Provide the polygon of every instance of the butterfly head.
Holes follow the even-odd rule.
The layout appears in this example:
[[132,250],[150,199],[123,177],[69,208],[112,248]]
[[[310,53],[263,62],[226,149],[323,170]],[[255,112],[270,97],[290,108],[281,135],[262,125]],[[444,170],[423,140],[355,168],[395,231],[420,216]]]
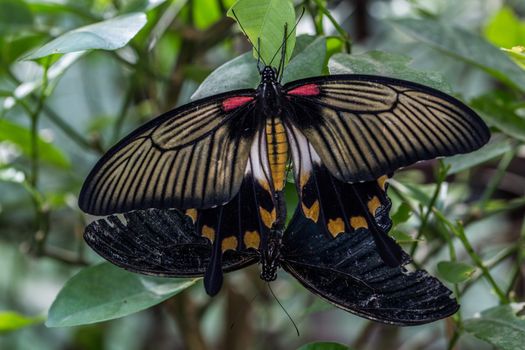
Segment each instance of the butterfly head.
[[266,249],[263,250],[261,261],[262,266],[261,271],[260,278],[265,281],[269,282],[275,280],[277,276],[277,269],[279,268],[281,243],[280,234],[270,238],[268,241]]

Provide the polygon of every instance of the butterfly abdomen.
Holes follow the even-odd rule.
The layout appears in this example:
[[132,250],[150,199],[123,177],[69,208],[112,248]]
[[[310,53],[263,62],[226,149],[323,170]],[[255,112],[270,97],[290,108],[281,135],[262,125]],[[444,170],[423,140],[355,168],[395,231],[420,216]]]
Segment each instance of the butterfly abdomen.
[[266,126],[267,149],[271,175],[275,191],[281,191],[284,189],[286,172],[286,167],[289,155],[289,149],[288,142],[284,125],[279,117],[272,117],[267,119]]

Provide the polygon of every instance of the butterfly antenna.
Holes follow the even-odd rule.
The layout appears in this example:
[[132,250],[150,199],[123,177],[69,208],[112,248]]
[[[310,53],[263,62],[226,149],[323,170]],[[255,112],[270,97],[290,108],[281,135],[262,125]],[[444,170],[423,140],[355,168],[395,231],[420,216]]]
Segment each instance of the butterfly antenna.
[[273,61],[279,52],[281,52],[283,46],[285,45],[289,38],[294,32],[298,24],[302,18],[305,12],[305,8],[303,6],[302,11],[297,21],[290,32],[291,33],[286,34],[286,29],[287,23],[285,23],[285,38],[283,41],[283,42],[279,48],[275,53],[270,62],[268,65],[271,65]]
[[243,33],[251,45],[256,51],[258,56],[258,69],[259,67],[259,62],[261,59],[263,63],[266,67],[266,63],[260,53],[260,38],[258,38],[258,46],[256,47],[248,36],[246,31],[239,20],[234,10],[232,8],[232,13],[240,28]]
[[[253,298],[249,301],[248,305],[252,306],[251,305],[257,297],[259,295],[255,294]],[[238,309],[236,315],[235,314],[234,320],[238,319],[241,312],[241,309]],[[235,324],[235,321],[233,321],[230,326],[230,330],[234,328]],[[244,311],[243,309],[242,311]]]
[[279,300],[273,291],[269,282],[267,284],[270,291],[272,295],[277,302],[280,306],[281,308],[287,316],[293,325],[296,331],[298,338],[300,335],[300,333],[298,328],[296,324],[292,318],[284,307]]

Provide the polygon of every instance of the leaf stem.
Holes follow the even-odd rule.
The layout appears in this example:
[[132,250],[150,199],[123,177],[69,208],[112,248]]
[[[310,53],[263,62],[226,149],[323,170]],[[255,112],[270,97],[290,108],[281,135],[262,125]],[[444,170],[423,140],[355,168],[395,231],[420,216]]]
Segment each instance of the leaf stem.
[[352,41],[350,37],[346,31],[339,25],[336,19],[332,16],[330,12],[325,6],[322,2],[321,0],[315,0],[316,3],[318,7],[322,12],[330,21],[338,33],[341,37],[344,43],[346,53],[351,53],[352,45]]
[[456,226],[452,223],[438,210],[434,208],[434,213],[442,222],[446,224],[449,229],[455,236],[459,238],[469,256],[476,265],[482,272],[482,274],[491,286],[498,297],[501,304],[507,304],[510,302],[506,295],[499,287],[490,273],[487,267],[482,260],[476,253],[466,236],[462,223],[458,221]]
[[433,209],[440,193],[442,185],[446,178],[450,166],[445,166],[443,162],[439,161],[439,167],[436,182],[436,187],[426,210],[422,218],[421,224],[420,226],[414,242],[412,244],[410,251],[410,255],[413,256],[417,250],[419,241],[423,235],[424,231],[426,227]]
[[482,195],[480,202],[480,207],[484,208],[488,200],[492,197],[494,193],[497,189],[502,180],[505,175],[507,169],[510,165],[512,161],[516,156],[519,149],[519,147],[512,147],[510,151],[505,153],[502,157],[498,166],[496,174],[492,176],[485,190]]

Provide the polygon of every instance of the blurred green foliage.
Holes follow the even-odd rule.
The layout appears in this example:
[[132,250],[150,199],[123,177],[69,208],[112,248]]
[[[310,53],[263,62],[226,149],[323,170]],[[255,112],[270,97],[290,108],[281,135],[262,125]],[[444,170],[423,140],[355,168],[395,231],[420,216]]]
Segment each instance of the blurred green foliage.
[[[523,303],[525,299],[525,149],[525,4],[521,1],[473,0],[441,0],[296,1],[204,0],[0,0],[0,257],[0,348],[4,349],[252,349],[399,349],[522,349],[525,338]],[[198,280],[159,279],[135,275],[105,263],[85,246],[81,237],[87,219],[75,205],[81,183],[93,164],[114,142],[141,123],[177,105],[223,91],[258,85],[259,76],[251,47],[227,11],[232,6],[253,43],[261,36],[263,58],[268,63],[282,42],[284,21],[290,30],[303,7],[306,11],[288,45],[285,81],[323,74],[350,73],[380,74],[419,82],[457,95],[482,115],[493,131],[492,141],[478,152],[420,164],[398,172],[391,182],[393,235],[413,257],[415,265],[441,277],[453,289],[463,308],[454,317],[424,326],[402,329],[366,321],[334,308],[316,298],[284,274],[271,286],[297,323],[302,335],[297,338],[289,321],[260,279],[256,267],[227,275],[225,289],[214,299],[206,297]],[[292,184],[286,196],[291,210],[296,202]]]

